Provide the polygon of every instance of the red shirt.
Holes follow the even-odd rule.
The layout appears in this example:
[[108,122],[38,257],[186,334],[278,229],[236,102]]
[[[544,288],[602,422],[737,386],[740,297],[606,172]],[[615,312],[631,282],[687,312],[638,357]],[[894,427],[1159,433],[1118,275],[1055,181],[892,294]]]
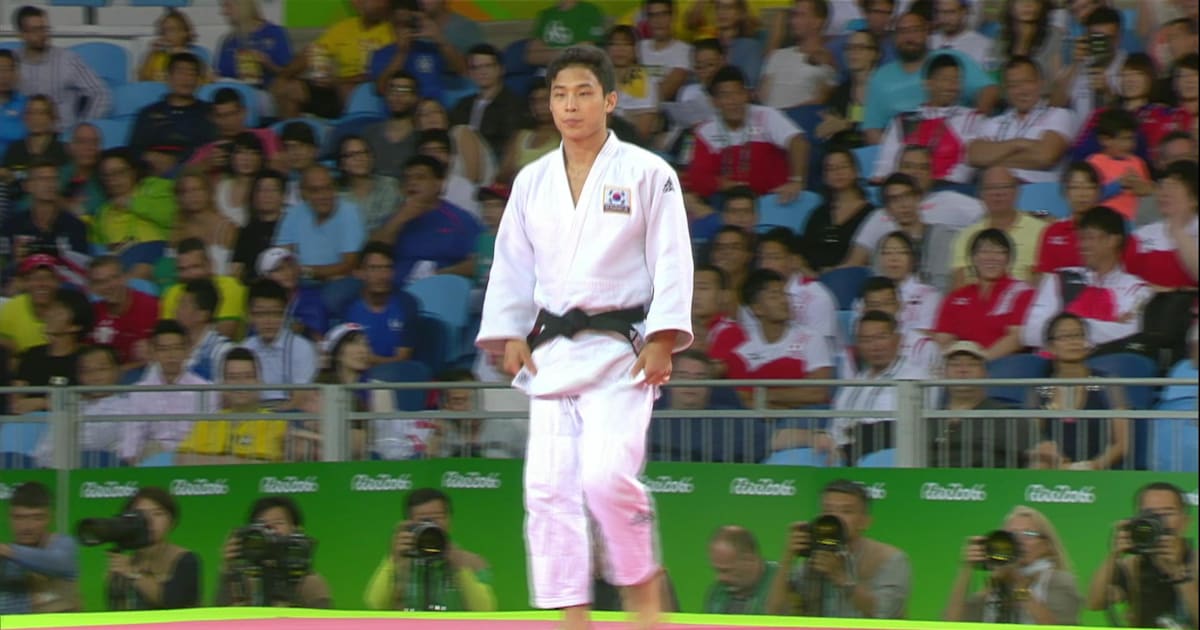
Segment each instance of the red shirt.
[[827,342],[798,325],[791,325],[776,342],[768,342],[758,334],[751,335],[739,325],[732,324],[722,328],[716,335],[709,349],[710,356],[723,362],[727,368],[726,377],[730,379],[761,379],[765,380],[804,379],[810,371],[832,366]]
[[980,284],[976,283],[961,288],[949,294],[943,302],[936,324],[936,332],[950,334],[962,340],[975,342],[988,349],[1007,334],[1009,327],[1022,325],[1035,293],[1032,287],[1021,281],[1006,276],[995,282],[989,294],[985,296],[980,293]]
[[[1173,240],[1168,236],[1165,221],[1160,221],[1138,228],[1134,259],[1128,256],[1125,265],[1128,272],[1140,277],[1152,285],[1172,289],[1196,287],[1198,283],[1184,268]],[[1187,236],[1194,240],[1198,235],[1198,221],[1194,218],[1188,227]]]
[[[1051,273],[1063,268],[1084,266],[1081,255],[1075,220],[1069,218],[1052,223],[1044,229],[1036,256],[1035,269],[1038,274]],[[1138,238],[1130,234],[1126,240],[1123,264],[1129,269],[1138,251]]]
[[129,304],[124,314],[116,315],[110,313],[107,302],[99,301],[94,304],[95,325],[91,337],[94,344],[112,346],[116,351],[121,363],[129,363],[133,358],[133,347],[139,341],[149,338],[154,327],[158,320],[159,303],[157,298],[132,289],[127,289]]

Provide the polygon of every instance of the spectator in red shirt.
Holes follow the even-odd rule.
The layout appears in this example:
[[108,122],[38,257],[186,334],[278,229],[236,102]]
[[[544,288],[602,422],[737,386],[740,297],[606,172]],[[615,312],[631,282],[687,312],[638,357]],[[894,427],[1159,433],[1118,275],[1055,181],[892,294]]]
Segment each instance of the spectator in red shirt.
[[1180,160],[1168,165],[1157,183],[1156,197],[1163,219],[1140,228],[1136,232],[1135,253],[1126,256],[1129,271],[1145,280],[1160,291],[1196,288],[1200,270],[1198,259],[1198,186],[1197,163],[1193,160]]
[[722,327],[732,322],[724,313],[725,307],[731,302],[728,294],[727,275],[720,269],[711,265],[697,265],[693,274],[692,321],[694,337],[693,348],[704,352]]
[[970,254],[977,281],[950,293],[942,303],[935,328],[935,339],[944,350],[959,341],[969,341],[977,343],[984,349],[985,359],[992,360],[1022,351],[1021,327],[1034,294],[1032,287],[1011,277],[1009,272],[1013,262],[1012,242],[1002,230],[990,228],[978,233],[970,242]]
[[[759,269],[751,273],[742,289],[744,302],[749,305],[760,326],[761,333],[749,333],[741,326],[727,326],[720,331],[709,348],[709,355],[726,365],[726,378],[735,379],[788,380],[803,379],[832,379],[832,362],[826,341],[793,321],[782,276],[774,271]],[[794,408],[799,406],[826,403],[829,398],[828,387],[773,387],[767,390],[767,403],[770,408]],[[745,406],[753,406],[753,390],[747,388],[738,390]]]
[[91,337],[94,344],[111,346],[117,352],[122,371],[143,366],[148,361],[149,341],[152,330],[158,319],[159,306],[157,298],[127,287],[128,280],[119,258],[112,256],[101,256],[92,261],[89,272],[90,287],[99,300],[94,303],[95,323]]
[[[1071,217],[1052,223],[1043,230],[1036,256],[1034,281],[1043,274],[1054,273],[1063,268],[1084,266],[1078,240],[1077,226],[1084,213],[1100,204],[1101,190],[1101,178],[1095,168],[1087,162],[1079,161],[1069,165],[1062,176],[1061,187],[1071,211]],[[1127,242],[1124,256],[1127,262],[1136,251],[1136,238],[1132,237]]]

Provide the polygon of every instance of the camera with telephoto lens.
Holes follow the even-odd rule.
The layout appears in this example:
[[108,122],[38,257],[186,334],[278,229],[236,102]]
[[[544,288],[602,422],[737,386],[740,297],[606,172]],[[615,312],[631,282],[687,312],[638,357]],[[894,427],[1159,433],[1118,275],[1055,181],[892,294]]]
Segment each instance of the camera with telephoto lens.
[[1132,547],[1135,553],[1148,556],[1155,553],[1161,536],[1170,532],[1169,531],[1161,516],[1152,511],[1142,511],[1134,518],[1130,520],[1127,526]]
[[448,547],[449,537],[447,533],[434,522],[427,520],[423,520],[410,525],[409,530],[414,538],[412,547],[407,554],[410,558],[427,559],[440,557],[445,554]]
[[1107,67],[1112,60],[1113,56],[1113,49],[1111,37],[1103,33],[1090,33],[1088,36],[1088,47],[1089,53],[1093,67]]
[[235,536],[240,546],[240,559],[249,567],[253,567],[264,573],[269,572],[290,582],[298,581],[310,572],[316,543],[311,537],[298,532],[287,535],[280,534],[258,521],[236,531]]
[[985,558],[982,563],[983,568],[992,570],[1015,563],[1020,557],[1020,548],[1016,536],[1005,530],[996,530],[987,534],[984,538],[983,543]]
[[847,542],[846,529],[844,522],[838,517],[834,515],[822,515],[802,527],[810,533],[810,541],[808,553],[800,555],[808,556],[817,551],[827,551],[837,553],[844,550]]
[[76,527],[76,535],[82,545],[95,546],[112,543],[119,551],[131,551],[141,549],[151,545],[147,519],[140,511],[129,511],[112,518],[90,518],[81,520]]

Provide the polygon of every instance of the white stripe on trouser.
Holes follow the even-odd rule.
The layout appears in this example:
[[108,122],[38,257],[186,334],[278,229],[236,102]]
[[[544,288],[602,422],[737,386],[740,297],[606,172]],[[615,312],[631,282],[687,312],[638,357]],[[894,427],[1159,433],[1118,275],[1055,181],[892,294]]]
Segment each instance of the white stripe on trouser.
[[590,603],[593,566],[589,536],[589,515],[595,521],[606,555],[609,582],[618,586],[638,585],[652,577],[660,568],[655,549],[655,522],[651,500],[638,478],[644,462],[646,433],[654,398],[654,388],[627,382],[602,386],[578,395],[560,398],[532,398],[530,405],[530,430],[525,467],[526,542],[529,553],[530,583],[535,608],[559,608]]

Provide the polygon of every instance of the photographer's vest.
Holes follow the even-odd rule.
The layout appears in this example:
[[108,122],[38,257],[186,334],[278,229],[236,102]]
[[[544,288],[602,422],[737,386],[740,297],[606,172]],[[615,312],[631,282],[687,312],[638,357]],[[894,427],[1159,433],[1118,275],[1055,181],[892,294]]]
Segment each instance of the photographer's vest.
[[[1139,627],[1160,627],[1158,621],[1159,617],[1166,617],[1185,626],[1191,623],[1190,618],[1183,601],[1178,595],[1175,586],[1162,581],[1164,578],[1154,566],[1144,556],[1134,556],[1119,564],[1117,573],[1114,577],[1118,585],[1125,589],[1128,606],[1126,613],[1126,619],[1130,626]],[[1185,541],[1185,565],[1190,569],[1194,564],[1196,552],[1190,541]]]
[[[817,579],[817,589],[803,589],[793,601],[793,614],[801,614],[807,616],[830,617],[846,616],[863,617],[862,612],[855,609],[856,615],[847,615],[845,609],[852,606],[849,593],[813,576],[805,565],[802,583],[806,585],[813,584],[812,580]],[[856,582],[870,590],[870,585],[885,563],[891,560],[900,551],[889,545],[864,537],[859,552],[850,556],[849,561]],[[905,618],[906,611],[902,608],[897,618]]]

